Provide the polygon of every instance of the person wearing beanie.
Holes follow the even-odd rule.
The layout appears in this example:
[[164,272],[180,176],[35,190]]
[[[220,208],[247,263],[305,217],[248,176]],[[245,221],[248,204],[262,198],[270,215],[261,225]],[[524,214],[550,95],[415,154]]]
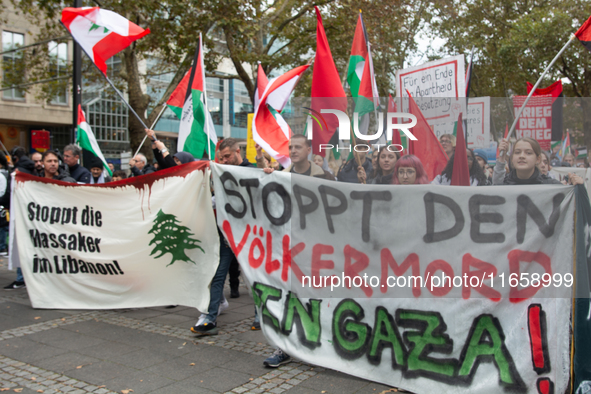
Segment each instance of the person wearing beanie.
[[90,162],[91,174],[92,176],[90,180],[90,184],[100,184],[108,182],[111,182],[111,178],[109,176],[105,176],[104,171],[104,165],[103,161],[99,158],[95,156]]

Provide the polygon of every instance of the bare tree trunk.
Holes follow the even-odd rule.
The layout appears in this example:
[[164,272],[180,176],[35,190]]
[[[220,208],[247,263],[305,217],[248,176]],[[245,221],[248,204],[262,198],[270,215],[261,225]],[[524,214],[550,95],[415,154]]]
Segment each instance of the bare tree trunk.
[[[128,90],[128,99],[131,106],[146,124],[147,121],[145,115],[150,101],[150,97],[142,91],[137,58],[135,51],[130,47],[123,52]],[[129,136],[131,149],[134,153],[142,141],[145,135],[144,127],[136,118],[133,114],[129,113]],[[142,146],[140,152],[144,154],[150,164],[153,160],[153,153],[151,148],[151,144],[147,143]]]

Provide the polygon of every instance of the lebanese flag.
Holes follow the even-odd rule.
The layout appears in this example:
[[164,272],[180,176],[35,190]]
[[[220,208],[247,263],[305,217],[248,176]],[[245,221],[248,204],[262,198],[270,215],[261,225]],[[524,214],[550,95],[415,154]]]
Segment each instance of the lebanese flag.
[[100,70],[106,75],[107,71],[106,61],[114,55],[126,48],[134,41],[150,33],[149,28],[145,30],[121,16],[111,11],[101,9],[98,7],[87,7],[77,8],[70,7],[63,9],[62,14],[61,22],[75,40]]
[[78,121],[77,128],[76,141],[80,147],[92,153],[99,158],[100,158],[103,163],[104,169],[106,169],[110,176],[112,176],[112,172],[109,167],[100,148],[93,132],[89,124],[86,122],[85,115],[80,104],[79,103],[78,110]]
[[181,81],[167,102],[169,106],[180,118],[179,135],[177,143],[177,150],[191,153],[196,159],[201,159],[205,153],[210,152],[213,156],[217,143],[217,138],[212,118],[210,112],[206,110],[205,71],[203,63],[203,55],[202,38],[200,33],[199,43],[196,53],[193,66]]
[[291,163],[289,156],[289,142],[292,133],[290,128],[280,113],[286,105],[290,96],[303,73],[309,66],[305,65],[296,68],[287,72],[279,77],[272,79],[268,82],[255,110],[252,127],[253,137],[254,141],[258,144],[268,153],[284,167],[288,167]]
[[[454,155],[454,160],[451,184],[453,186],[470,186],[470,175],[467,157],[467,152],[463,127],[462,114],[461,111],[457,122],[456,145]],[[473,165],[480,165],[477,163],[473,163]]]
[[347,80],[349,84],[351,93],[355,99],[355,109],[360,115],[372,112],[378,106],[379,100],[379,95],[375,78],[374,71],[369,42],[367,38],[367,34],[361,12],[358,19],[353,42],[351,52],[347,74]]
[[262,67],[260,62],[258,62],[257,77],[257,81],[255,93],[254,98],[254,111],[256,112],[257,108],[267,86],[269,81]]
[[591,50],[591,18],[590,16],[587,20],[579,29],[575,34],[575,35],[582,45],[588,49],[590,52]]
[[448,162],[448,158],[438,139],[433,132],[413,98],[407,90],[409,98],[409,112],[417,117],[417,124],[411,131],[417,139],[416,141],[408,140],[408,152],[418,157],[422,163],[430,181],[442,172]]
[[[313,74],[311,92],[311,108],[313,113],[320,114],[322,109],[335,109],[347,113],[347,99],[341,83],[340,77],[332,56],[328,42],[322,22],[322,18],[318,7],[315,7],[317,18],[317,45],[315,59],[313,69]],[[322,150],[319,149],[320,145],[329,143],[339,124],[336,116],[331,114],[322,115],[324,127],[315,122],[312,127],[312,134],[307,137],[312,139],[313,153],[318,154],[324,157],[326,149]]]

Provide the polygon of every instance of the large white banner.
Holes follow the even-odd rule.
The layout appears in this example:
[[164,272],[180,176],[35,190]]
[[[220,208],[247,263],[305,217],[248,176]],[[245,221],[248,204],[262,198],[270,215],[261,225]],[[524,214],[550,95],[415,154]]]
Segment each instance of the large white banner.
[[100,185],[79,185],[50,180],[21,173],[16,176],[12,207],[20,262],[33,308],[101,309],[179,305],[191,306],[205,312],[209,303],[209,285],[218,265],[219,255],[219,240],[212,208],[209,181],[209,170],[206,162],[194,162],[144,176]]
[[572,291],[574,187],[548,185],[522,187],[374,186],[339,183],[284,173],[265,174],[260,170],[212,164],[219,224],[251,284],[267,338],[275,345],[301,360],[418,393],[463,393],[536,392],[566,391],[570,371],[569,323]]

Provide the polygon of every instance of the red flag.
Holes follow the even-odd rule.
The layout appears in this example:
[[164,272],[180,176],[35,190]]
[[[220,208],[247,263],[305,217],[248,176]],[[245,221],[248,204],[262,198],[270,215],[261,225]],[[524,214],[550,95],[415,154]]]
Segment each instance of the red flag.
[[[392,136],[392,144],[402,145],[401,137],[400,135],[400,131],[398,130],[394,130]],[[397,111],[397,107],[396,103],[392,97],[393,96],[389,95],[388,112],[396,113]],[[396,118],[396,123],[398,123],[397,120]]]
[[[311,92],[312,101],[311,104],[312,111],[319,115],[322,109],[336,109],[346,113],[347,111],[347,102],[345,93],[341,83],[340,77],[332,56],[318,7],[315,7],[317,18],[317,45],[315,59],[313,67],[313,74]],[[326,150],[320,150],[319,145],[328,143],[338,127],[338,120],[336,116],[331,114],[322,115],[325,121],[320,123],[325,125],[324,129],[316,122],[313,123],[312,132],[312,144],[314,153],[324,156]]]
[[409,144],[408,153],[417,156],[421,161],[430,181],[442,172],[448,161],[448,157],[437,138],[428,124],[419,108],[410,94],[407,89],[409,100],[409,112],[417,117],[417,124],[411,131],[417,139],[416,141],[409,140]]
[[467,153],[464,133],[463,130],[462,114],[460,113],[457,124],[456,141],[456,145],[454,155],[454,160],[451,184],[453,186],[470,186],[470,176],[467,158]]
[[584,46],[590,51],[591,51],[591,16],[580,28],[575,34],[577,38],[581,43]]

